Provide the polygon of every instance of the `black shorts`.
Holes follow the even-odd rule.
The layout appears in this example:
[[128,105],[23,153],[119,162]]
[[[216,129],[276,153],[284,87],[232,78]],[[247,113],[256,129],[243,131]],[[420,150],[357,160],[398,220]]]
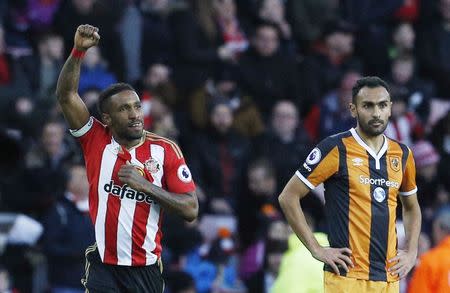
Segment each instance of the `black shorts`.
[[128,266],[110,265],[102,263],[96,244],[86,248],[86,255],[85,276],[81,281],[87,292],[92,293],[144,293],[162,293],[164,289],[164,283],[158,263],[148,266],[144,266],[136,267]]

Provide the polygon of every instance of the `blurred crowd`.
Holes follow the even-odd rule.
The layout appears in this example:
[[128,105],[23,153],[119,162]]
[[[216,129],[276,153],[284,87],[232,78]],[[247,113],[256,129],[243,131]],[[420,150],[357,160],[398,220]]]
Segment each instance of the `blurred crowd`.
[[[292,234],[278,206],[277,196],[314,145],[327,136],[356,126],[348,110],[352,86],[360,76],[377,75],[389,82],[394,104],[386,135],[407,144],[414,152],[417,170],[418,198],[424,216],[418,256],[427,253],[450,235],[450,171],[450,0],[66,0],[2,0],[0,7],[0,292],[84,292],[80,280],[84,272],[84,249],[95,241],[88,213],[88,185],[82,156],[77,141],[70,136],[54,95],[58,74],[73,45],[73,36],[78,25],[87,23],[99,27],[101,43],[87,52],[82,64],[79,93],[93,116],[99,118],[96,103],[100,92],[113,82],[122,81],[132,84],[139,94],[143,105],[146,129],[178,142],[192,171],[200,202],[200,218],[191,224],[166,214],[163,226],[163,257],[166,291],[171,293],[322,292],[322,267]],[[302,201],[307,218],[321,244],[327,245],[323,194],[319,187]],[[411,274],[401,284],[401,291],[419,292],[420,281],[410,282]],[[398,224],[399,248],[405,238],[399,213]],[[450,259],[449,253],[429,263],[434,266]]]

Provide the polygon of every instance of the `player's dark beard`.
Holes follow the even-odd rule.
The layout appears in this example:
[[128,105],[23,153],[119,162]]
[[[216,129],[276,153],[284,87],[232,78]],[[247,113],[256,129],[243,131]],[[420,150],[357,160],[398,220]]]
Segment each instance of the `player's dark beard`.
[[123,126],[126,128],[121,130],[118,134],[122,139],[124,139],[128,141],[136,140],[141,138],[143,134],[143,130],[137,133],[132,132],[127,129],[127,126]]
[[[384,121],[380,119],[374,119],[370,120],[366,123],[360,120],[359,115],[358,118],[358,123],[361,129],[366,135],[371,136],[377,136],[384,133],[384,132],[387,127],[387,123]],[[382,123],[382,128],[378,129],[375,129],[371,127],[371,124],[376,122],[378,122]]]

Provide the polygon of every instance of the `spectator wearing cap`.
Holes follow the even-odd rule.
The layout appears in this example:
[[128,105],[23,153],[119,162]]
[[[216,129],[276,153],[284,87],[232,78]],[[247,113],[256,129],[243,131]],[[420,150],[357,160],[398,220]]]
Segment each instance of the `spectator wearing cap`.
[[436,246],[431,250],[423,255],[422,256],[419,261],[409,285],[408,293],[423,293],[446,292],[450,292],[450,282],[449,278],[450,270],[450,206],[445,206],[438,211],[433,222],[433,239]]

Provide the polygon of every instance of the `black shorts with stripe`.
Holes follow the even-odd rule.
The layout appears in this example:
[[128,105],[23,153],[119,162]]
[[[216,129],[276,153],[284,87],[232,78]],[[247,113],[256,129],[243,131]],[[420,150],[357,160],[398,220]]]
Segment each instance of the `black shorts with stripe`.
[[164,283],[161,272],[160,267],[157,263],[153,265],[136,267],[128,266],[110,265],[102,263],[96,244],[86,248],[86,255],[85,276],[81,281],[88,293],[126,293],[162,293],[164,289]]

